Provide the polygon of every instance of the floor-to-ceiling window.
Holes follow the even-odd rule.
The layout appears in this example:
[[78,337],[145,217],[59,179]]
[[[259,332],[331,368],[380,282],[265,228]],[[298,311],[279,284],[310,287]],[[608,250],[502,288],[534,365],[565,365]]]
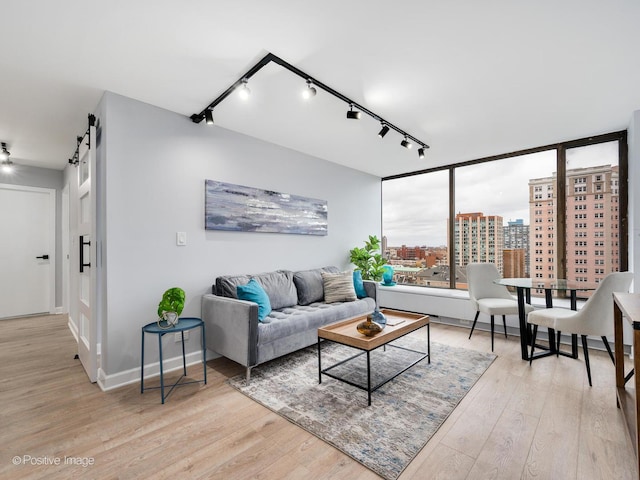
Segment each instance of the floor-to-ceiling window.
[[626,269],[626,131],[552,145],[383,179],[383,246],[385,255],[396,271],[395,281],[402,284],[466,289],[466,264],[473,262],[494,262],[504,277],[528,277],[542,282],[563,278],[579,282],[598,283],[607,273]]

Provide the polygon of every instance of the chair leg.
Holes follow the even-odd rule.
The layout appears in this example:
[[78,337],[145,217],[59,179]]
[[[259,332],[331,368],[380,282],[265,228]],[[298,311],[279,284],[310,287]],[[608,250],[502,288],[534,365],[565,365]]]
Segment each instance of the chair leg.
[[504,331],[505,338],[508,338],[507,335],[506,319],[505,315],[502,315]]
[[529,363],[531,367],[532,364],[533,356],[535,347],[535,343],[537,334],[538,326],[539,325],[535,324],[533,326],[533,332],[531,336],[531,351],[529,359]]
[[472,328],[469,335],[469,339],[470,339],[475,328],[478,318],[480,312],[478,311],[477,310],[472,326]]
[[560,345],[561,336],[561,332],[560,331],[556,331],[556,356],[559,357]]
[[602,339],[604,344],[611,359],[615,366],[615,360],[614,355],[612,351],[609,343],[606,337],[607,336],[602,336]]
[[582,341],[585,360],[589,383],[590,386],[592,386],[591,375],[590,370],[590,366],[588,352],[587,336],[585,335],[581,335]]
[[492,353],[494,350],[494,332],[495,328],[494,315],[491,315],[490,317],[491,337],[491,347]]

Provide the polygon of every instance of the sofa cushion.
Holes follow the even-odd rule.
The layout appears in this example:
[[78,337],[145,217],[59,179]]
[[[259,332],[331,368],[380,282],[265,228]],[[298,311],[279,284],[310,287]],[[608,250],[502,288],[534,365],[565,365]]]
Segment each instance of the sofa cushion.
[[278,309],[294,305],[296,304],[298,300],[296,288],[293,279],[293,272],[289,271],[279,270],[280,271],[269,272],[252,275],[223,276],[216,279],[216,294],[222,296],[234,298],[238,298],[236,291],[237,285],[246,285],[250,279],[255,279],[262,287],[268,295],[272,309]]
[[[328,324],[360,315],[365,315],[372,312],[376,305],[373,299],[369,297],[351,302],[338,302],[330,304],[318,302],[305,306],[298,305],[277,310],[272,310],[267,319],[270,323],[259,323],[258,328],[258,344],[263,345],[268,343],[281,341],[286,343],[286,338],[310,330],[316,332],[318,328]],[[306,345],[296,345],[291,351],[308,346]]]
[[291,306],[296,305],[298,300],[296,287],[293,281],[293,272],[289,271],[279,270],[279,271],[266,273],[252,276],[261,284],[269,297],[271,303],[272,309],[279,309]]
[[239,285],[236,287],[237,293],[237,298],[241,300],[245,300],[254,302],[258,304],[258,320],[261,322],[266,321],[265,318],[270,314],[272,309],[268,295],[266,293],[262,287],[255,279],[251,279],[246,285]]
[[315,302],[322,302],[324,298],[324,289],[322,276],[322,272],[337,273],[340,271],[337,267],[329,266],[327,267],[295,272],[293,278],[297,291],[298,298],[297,305],[308,305]]
[[324,299],[326,303],[330,303],[348,301],[346,302],[358,300],[357,298],[354,287],[352,272],[348,271],[346,272],[334,273],[322,272],[322,277],[324,284]]

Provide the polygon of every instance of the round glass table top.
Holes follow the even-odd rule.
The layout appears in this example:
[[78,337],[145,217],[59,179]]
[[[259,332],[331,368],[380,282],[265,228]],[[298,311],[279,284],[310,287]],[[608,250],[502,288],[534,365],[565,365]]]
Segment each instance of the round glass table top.
[[562,279],[550,280],[541,280],[529,278],[504,278],[493,281],[497,284],[519,288],[552,290],[561,291],[570,291],[572,290],[587,291],[597,290],[598,285],[597,283],[589,282],[579,282],[571,280]]

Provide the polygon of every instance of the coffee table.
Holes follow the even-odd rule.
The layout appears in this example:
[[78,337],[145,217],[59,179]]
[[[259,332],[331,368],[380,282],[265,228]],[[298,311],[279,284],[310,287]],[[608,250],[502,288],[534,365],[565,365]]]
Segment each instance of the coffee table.
[[[430,324],[428,315],[419,314],[388,309],[380,309],[389,321],[398,321],[402,322],[395,325],[387,325],[381,332],[372,337],[365,336],[357,331],[356,326],[366,319],[367,315],[362,315],[328,325],[318,329],[318,360],[319,382],[321,384],[323,374],[368,392],[368,405],[371,406],[371,393],[426,358],[430,361]],[[371,384],[371,371],[370,352],[378,348],[388,346],[420,354],[419,358],[397,372],[374,385]],[[322,368],[321,357],[321,340],[330,341],[361,350],[361,352],[324,369]],[[367,385],[362,385],[329,372],[333,369],[366,353],[367,365]],[[427,353],[392,344],[390,342],[426,326],[427,328]]]

